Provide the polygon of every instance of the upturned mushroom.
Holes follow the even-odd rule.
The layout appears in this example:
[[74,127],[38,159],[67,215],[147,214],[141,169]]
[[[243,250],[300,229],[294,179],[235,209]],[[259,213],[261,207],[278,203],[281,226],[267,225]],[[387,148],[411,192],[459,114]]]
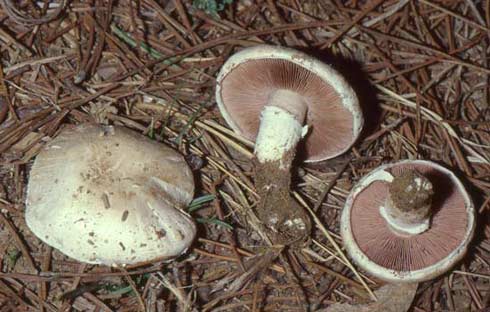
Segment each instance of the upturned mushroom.
[[217,78],[216,101],[223,116],[230,127],[243,136],[255,142],[255,155],[256,187],[261,199],[256,209],[257,215],[271,232],[275,242],[288,244],[300,240],[309,234],[310,220],[302,208],[289,195],[291,176],[290,168],[295,157],[298,143],[303,139],[302,157],[307,162],[316,162],[337,156],[349,149],[359,135],[363,124],[363,120],[357,97],[352,89],[340,74],[329,66],[301,52],[287,48],[263,45],[242,50],[229,58],[222,68]]
[[407,160],[379,167],[361,179],[348,196],[341,218],[341,233],[347,252],[358,265],[371,274],[381,279],[393,282],[418,282],[428,280],[444,273],[464,256],[473,234],[475,225],[473,204],[461,181],[449,170],[430,161],[414,160]]
[[28,184],[25,216],[28,227],[41,240],[70,257],[83,262],[108,265],[126,265],[173,258],[185,252],[193,241],[196,229],[191,217],[181,210],[193,199],[194,183],[192,174],[183,157],[169,147],[122,127],[85,124],[80,126],[65,128],[37,156],[31,170]]

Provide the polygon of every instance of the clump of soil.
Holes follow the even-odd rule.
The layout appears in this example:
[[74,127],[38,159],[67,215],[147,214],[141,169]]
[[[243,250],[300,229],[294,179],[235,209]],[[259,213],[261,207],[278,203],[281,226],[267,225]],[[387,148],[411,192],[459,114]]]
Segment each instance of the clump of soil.
[[288,245],[299,244],[303,243],[310,233],[311,229],[311,221],[305,210],[292,198],[289,192],[290,188],[291,174],[290,170],[280,169],[279,161],[262,163],[256,161],[255,169],[256,187],[258,193],[261,199],[255,209],[256,214],[264,224],[273,243],[275,244]]
[[415,170],[407,170],[395,177],[389,188],[390,197],[395,207],[400,211],[405,213],[416,214],[420,219],[428,216],[433,194],[433,190],[431,182],[424,176]]

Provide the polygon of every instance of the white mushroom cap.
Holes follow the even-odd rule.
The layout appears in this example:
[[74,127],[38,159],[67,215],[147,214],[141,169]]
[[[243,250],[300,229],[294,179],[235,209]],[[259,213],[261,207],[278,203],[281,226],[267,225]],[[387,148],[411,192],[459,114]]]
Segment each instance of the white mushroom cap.
[[39,153],[30,172],[26,205],[26,223],[33,233],[46,243],[73,258],[86,263],[113,265],[133,264],[160,259],[177,257],[188,249],[196,233],[196,228],[190,216],[180,210],[189,204],[193,197],[194,185],[192,173],[182,156],[168,147],[122,127],[103,126],[86,124],[64,130]]
[[358,99],[353,89],[339,73],[328,65],[302,52],[292,49],[283,47],[266,45],[259,45],[244,49],[233,55],[226,61],[217,77],[216,100],[223,117],[232,129],[249,139],[255,141],[259,128],[260,114],[272,95],[278,91],[287,90],[292,91],[301,96],[307,108],[306,123],[309,127],[309,132],[305,139],[305,150],[306,162],[315,162],[335,157],[347,151],[354,143],[360,134],[364,121]]

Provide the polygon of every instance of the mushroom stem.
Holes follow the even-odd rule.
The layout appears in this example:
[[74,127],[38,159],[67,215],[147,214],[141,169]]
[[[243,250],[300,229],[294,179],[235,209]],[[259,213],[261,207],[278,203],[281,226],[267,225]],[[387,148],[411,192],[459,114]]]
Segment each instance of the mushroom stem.
[[384,205],[380,209],[380,213],[395,232],[405,235],[414,235],[421,234],[430,228],[431,207],[433,192],[433,187],[430,181],[416,170],[407,170],[394,178],[390,185],[388,195]]
[[274,242],[280,244],[290,244],[307,236],[311,227],[310,221],[306,213],[289,195],[291,176],[290,168],[296,152],[296,146],[304,135],[306,128],[302,126],[306,113],[306,106],[302,97],[294,92],[286,90],[279,90],[272,95],[268,103],[261,112],[261,120],[255,146],[256,166],[256,184],[261,200],[256,209],[258,215],[272,233]]
[[306,105],[303,104],[303,98],[296,93],[288,90],[279,90],[274,93],[269,100],[268,104],[262,111],[260,125],[256,140],[255,149],[255,154],[259,162],[263,163],[270,162],[279,161],[279,167],[288,171],[295,154],[296,146],[304,134],[303,124],[306,113]]

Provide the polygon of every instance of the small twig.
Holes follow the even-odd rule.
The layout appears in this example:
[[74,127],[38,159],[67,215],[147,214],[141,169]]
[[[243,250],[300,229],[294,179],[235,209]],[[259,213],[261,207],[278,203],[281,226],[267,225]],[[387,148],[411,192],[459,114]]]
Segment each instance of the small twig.
[[136,296],[138,300],[138,302],[140,306],[140,311],[142,312],[146,311],[146,309],[145,304],[141,295],[139,292],[137,287],[133,280],[126,270],[127,269],[121,268],[121,270],[124,274],[124,276],[127,282],[128,282]]
[[0,212],[0,221],[6,226],[10,233],[12,237],[13,237],[17,247],[21,251],[27,262],[31,268],[36,274],[38,271],[35,264],[33,259],[26,245],[23,241],[22,239],[17,232],[17,231],[14,225],[6,218],[2,212]]
[[370,295],[375,302],[377,299],[373,292],[366,283],[352,264],[347,258],[344,253],[325,227],[317,216],[316,214],[300,196],[298,193],[294,192],[294,196],[308,211],[314,220],[316,225],[322,232],[334,248],[346,265],[350,269],[365,288]]
[[341,30],[337,32],[335,36],[328,40],[325,44],[320,47],[322,49],[328,48],[330,47],[337,41],[347,32],[379,5],[384,2],[386,1],[382,0],[373,0],[375,1],[371,1],[367,4],[365,9],[364,9],[360,12],[347,24],[341,28]]
[[419,1],[423,3],[433,7],[447,14],[465,22],[466,23],[481,30],[482,30],[487,33],[490,33],[490,28],[488,28],[484,26],[474,22],[449,10],[430,1],[426,0],[421,0]]
[[318,198],[313,209],[313,210],[316,214],[319,210],[327,195],[334,186],[335,185],[337,181],[346,169],[351,161],[353,160],[350,156],[336,171],[337,171],[335,175],[326,186],[319,197]]
[[188,299],[186,295],[179,289],[172,284],[161,272],[157,272],[158,277],[157,279],[160,283],[174,294],[178,300],[179,303],[183,312],[193,311],[192,310],[192,304]]
[[12,0],[0,0],[0,6],[2,6],[4,10],[9,16],[13,20],[18,23],[30,26],[43,24],[51,21],[58,17],[64,8],[67,0],[61,0],[57,7],[54,10],[54,11],[41,18],[25,17],[25,15],[20,12],[16,7],[17,6],[10,1]]

